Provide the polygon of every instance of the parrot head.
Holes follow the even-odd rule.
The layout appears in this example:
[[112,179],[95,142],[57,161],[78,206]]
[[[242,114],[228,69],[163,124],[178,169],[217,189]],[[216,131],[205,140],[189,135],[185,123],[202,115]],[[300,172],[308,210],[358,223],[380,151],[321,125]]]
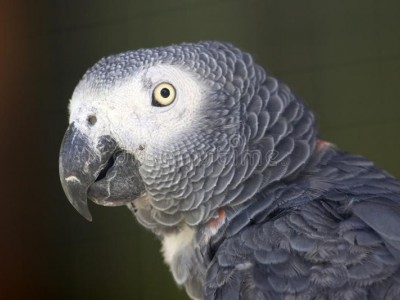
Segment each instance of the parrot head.
[[88,199],[98,204],[108,206],[133,205],[138,219],[142,224],[156,231],[185,224],[192,226],[202,224],[217,216],[221,209],[236,211],[265,186],[295,173],[305,164],[314,146],[315,136],[313,117],[291,93],[287,87],[271,77],[259,66],[254,63],[250,55],[229,44],[218,42],[202,42],[126,52],[102,59],[88,70],[74,91],[69,107],[70,114],[68,127],[61,146],[59,164],[61,182],[68,200],[85,218],[92,220],[88,207]]

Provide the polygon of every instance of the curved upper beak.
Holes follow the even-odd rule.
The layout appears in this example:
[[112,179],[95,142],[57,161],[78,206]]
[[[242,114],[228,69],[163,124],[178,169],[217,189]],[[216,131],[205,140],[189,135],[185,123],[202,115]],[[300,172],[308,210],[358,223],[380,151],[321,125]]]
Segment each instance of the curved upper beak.
[[97,144],[93,144],[86,135],[79,131],[73,122],[68,128],[64,136],[60,150],[59,163],[59,171],[61,183],[65,193],[69,201],[82,216],[91,221],[92,217],[88,208],[87,199],[88,188],[94,183],[111,158],[117,148],[116,142],[109,136],[103,136],[98,139]]

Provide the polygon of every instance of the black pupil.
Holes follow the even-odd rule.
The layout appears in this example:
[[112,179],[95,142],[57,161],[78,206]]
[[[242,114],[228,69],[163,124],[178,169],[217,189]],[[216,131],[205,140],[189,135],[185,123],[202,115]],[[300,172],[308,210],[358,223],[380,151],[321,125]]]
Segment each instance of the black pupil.
[[162,88],[160,92],[162,97],[164,98],[168,98],[170,96],[170,92],[168,88]]

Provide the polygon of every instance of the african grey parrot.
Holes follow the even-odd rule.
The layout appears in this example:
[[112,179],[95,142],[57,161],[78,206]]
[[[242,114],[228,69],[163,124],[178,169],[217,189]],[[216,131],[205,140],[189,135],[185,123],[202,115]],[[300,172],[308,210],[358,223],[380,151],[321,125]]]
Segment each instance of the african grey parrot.
[[164,257],[178,285],[183,285],[191,299],[400,299],[400,182],[362,157],[345,153],[330,143],[319,138],[312,113],[287,87],[254,63],[252,56],[227,43],[215,42],[199,42],[132,51],[104,58],[89,69],[74,91],[70,104],[70,120],[60,151],[60,178],[69,201],[86,219],[91,219],[87,199],[105,206],[127,205],[139,222],[160,237]]

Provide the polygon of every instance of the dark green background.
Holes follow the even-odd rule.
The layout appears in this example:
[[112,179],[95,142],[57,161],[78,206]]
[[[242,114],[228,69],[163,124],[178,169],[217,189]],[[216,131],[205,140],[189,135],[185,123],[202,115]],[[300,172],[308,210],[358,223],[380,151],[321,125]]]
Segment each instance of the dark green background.
[[58,177],[58,150],[67,122],[67,105],[74,88],[84,71],[103,56],[127,50],[182,42],[214,39],[229,41],[254,54],[256,61],[291,87],[293,91],[307,102],[316,113],[323,136],[346,150],[364,155],[400,178],[400,0],[325,1],[271,0],[192,0],[91,1],[65,0],[19,2],[10,0],[0,2],[0,155],[1,159],[0,252],[0,299],[187,299],[185,293],[177,289],[161,257],[159,242],[137,224],[127,209],[92,207],[94,221],[89,223],[73,210],[63,194]]

